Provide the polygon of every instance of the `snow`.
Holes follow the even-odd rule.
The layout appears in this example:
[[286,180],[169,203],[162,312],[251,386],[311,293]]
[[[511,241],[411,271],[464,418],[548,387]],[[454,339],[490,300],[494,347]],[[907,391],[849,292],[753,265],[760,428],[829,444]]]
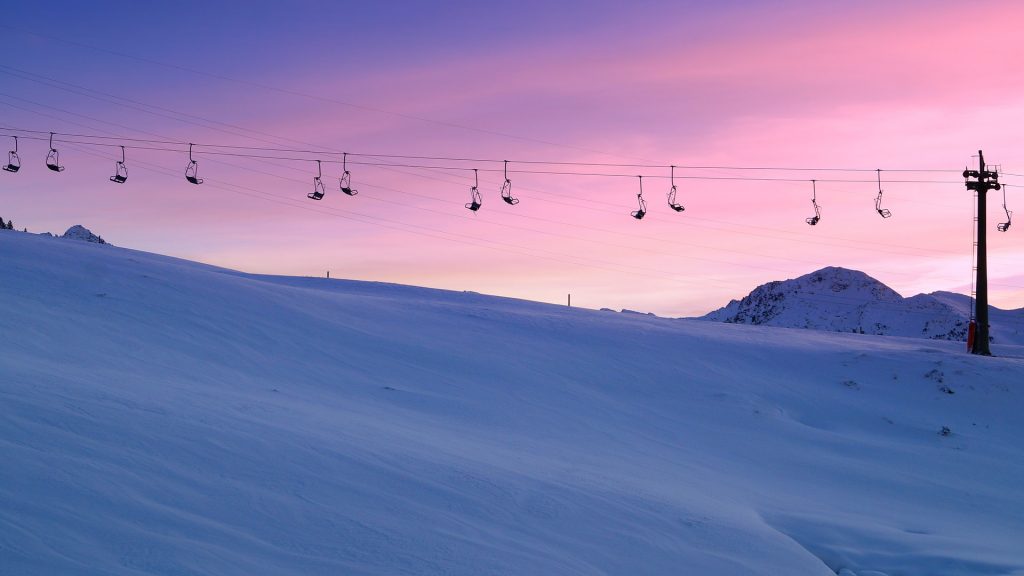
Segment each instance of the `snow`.
[[[748,295],[706,315],[701,319],[723,322],[846,332],[951,340],[965,342],[971,314],[971,301],[968,296],[946,292],[938,292],[905,298],[884,284],[862,272],[836,267],[828,267],[794,279],[770,282],[756,288]],[[1005,310],[989,307],[992,342],[1024,344],[1024,310]]]
[[0,574],[140,575],[497,574],[913,575],[1024,575],[1024,420],[1024,347],[995,343],[992,358],[966,355],[962,343],[681,320],[563,307],[482,295],[376,283],[251,275],[116,247],[8,232],[0,238]]

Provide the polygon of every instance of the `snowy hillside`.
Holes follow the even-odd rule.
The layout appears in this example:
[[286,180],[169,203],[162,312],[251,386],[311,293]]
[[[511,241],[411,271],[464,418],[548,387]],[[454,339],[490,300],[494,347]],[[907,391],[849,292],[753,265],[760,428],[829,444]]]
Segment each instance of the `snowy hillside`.
[[[733,300],[726,306],[701,318],[721,322],[860,333],[950,340],[965,342],[970,318],[970,297],[942,291],[905,298],[875,279],[862,272],[835,267],[828,267],[795,279],[771,282],[758,287],[741,300]],[[990,306],[991,341],[998,343],[1024,344],[1024,310],[1001,310]]]
[[100,244],[2,231],[0,245],[0,574],[120,575],[675,575],[1024,575],[1024,390],[1024,347],[996,344],[993,359],[966,355],[960,343],[712,323],[578,309],[473,294],[327,279],[256,276]]

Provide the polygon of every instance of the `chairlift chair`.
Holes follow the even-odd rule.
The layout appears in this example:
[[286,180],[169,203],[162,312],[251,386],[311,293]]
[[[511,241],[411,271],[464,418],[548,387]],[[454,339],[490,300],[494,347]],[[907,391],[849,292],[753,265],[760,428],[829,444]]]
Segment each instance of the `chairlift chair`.
[[815,216],[809,217],[805,219],[806,223],[813,226],[819,222],[820,218],[820,210],[816,202],[811,201],[814,203]]
[[325,188],[322,180],[321,161],[317,160],[318,170],[318,175],[313,178],[314,182],[314,190],[306,195],[310,199],[319,201],[325,196]]
[[339,187],[342,192],[350,196],[354,196],[358,194],[358,190],[352,188],[350,171],[347,170],[347,153],[343,153],[343,173],[339,181]]
[[892,214],[890,210],[881,207],[883,193],[880,182],[880,169],[876,169],[876,173],[878,178],[878,194],[875,200],[875,208],[879,215],[883,218],[888,218],[892,216]]
[[508,205],[515,205],[519,203],[519,199],[512,196],[511,191],[512,185],[507,173],[508,161],[504,160],[504,167],[505,179],[501,191],[501,197]]
[[193,144],[189,143],[189,163],[186,169],[185,176],[186,180],[191,183],[197,185],[202,184],[204,180],[197,177],[197,161],[194,160],[192,156],[192,150]]
[[358,194],[358,190],[352,188],[351,183],[351,175],[349,171],[344,171],[342,176],[340,179],[339,187],[342,192],[350,196],[354,196]]
[[676,186],[672,186],[668,194],[668,204],[671,208],[677,212],[681,212],[685,210],[684,206],[676,202],[677,188]]
[[49,169],[53,171],[60,172],[64,171],[64,167],[60,165],[59,158],[59,152],[53,145],[53,139],[54,133],[50,132],[50,149],[46,159],[46,164]]
[[671,166],[671,187],[667,196],[667,202],[670,208],[671,208],[677,212],[681,212],[685,210],[685,207],[678,203],[676,199],[677,193],[677,187],[674,183],[674,166]]
[[642,193],[642,176],[638,176],[639,181],[640,185],[640,190],[637,195],[638,203],[638,210],[630,212],[630,215],[634,218],[638,220],[643,219],[646,214],[647,208],[646,202],[643,198]]
[[806,218],[805,221],[808,225],[815,226],[820,220],[821,215],[820,212],[820,208],[816,201],[816,181],[812,179],[812,190],[813,188],[812,204],[814,208],[815,214],[814,216]]
[[474,212],[478,211],[482,204],[482,197],[478,189],[478,174],[477,169],[474,169],[474,178],[475,182],[471,189],[471,202],[464,204],[466,208]]
[[1009,230],[1012,222],[1012,211],[1007,210],[1006,199],[1006,191],[1007,185],[1003,184],[1002,186],[1003,194],[1003,205],[1004,211],[1007,216],[1007,221],[997,225],[997,230],[1001,232],[1005,232]]
[[127,180],[127,171],[125,163],[125,153],[124,146],[121,146],[122,155],[122,159],[116,162],[114,175],[110,177],[110,181],[117,183],[122,184]]
[[892,216],[891,210],[880,207],[882,198],[881,194],[875,199],[875,208],[876,210],[882,218],[888,218]]
[[21,165],[20,158],[17,152],[18,148],[18,143],[17,136],[13,136],[15,145],[13,150],[9,151],[9,156],[8,163],[3,168],[3,170],[14,173],[20,169]]

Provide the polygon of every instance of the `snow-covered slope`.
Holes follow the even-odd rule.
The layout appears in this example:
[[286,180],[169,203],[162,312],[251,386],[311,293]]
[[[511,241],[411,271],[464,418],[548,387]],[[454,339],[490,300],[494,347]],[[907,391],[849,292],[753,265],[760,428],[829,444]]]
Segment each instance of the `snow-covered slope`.
[[[904,298],[888,287],[863,272],[836,267],[828,267],[791,280],[770,282],[758,287],[748,295],[704,316],[703,320],[784,327],[949,340],[965,342],[970,318],[970,298],[944,291]],[[1024,344],[1024,310],[1001,310],[990,306],[991,337],[993,342]]]
[[0,574],[445,575],[703,574],[714,575],[970,575],[1024,574],[1024,419],[1024,347],[994,345],[995,358],[966,356],[959,343],[709,323],[560,307],[473,294],[323,279],[254,276],[110,246],[5,232],[0,242]]

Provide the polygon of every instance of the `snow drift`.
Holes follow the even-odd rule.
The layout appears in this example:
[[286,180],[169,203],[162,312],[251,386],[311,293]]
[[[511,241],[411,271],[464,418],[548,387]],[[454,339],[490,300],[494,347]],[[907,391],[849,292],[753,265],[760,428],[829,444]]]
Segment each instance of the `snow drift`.
[[915,575],[1024,574],[1024,495],[1023,348],[994,345],[995,359],[967,356],[959,343],[710,323],[568,308],[486,296],[373,283],[250,275],[110,246],[3,231],[0,241],[0,574],[114,575],[513,574]]

